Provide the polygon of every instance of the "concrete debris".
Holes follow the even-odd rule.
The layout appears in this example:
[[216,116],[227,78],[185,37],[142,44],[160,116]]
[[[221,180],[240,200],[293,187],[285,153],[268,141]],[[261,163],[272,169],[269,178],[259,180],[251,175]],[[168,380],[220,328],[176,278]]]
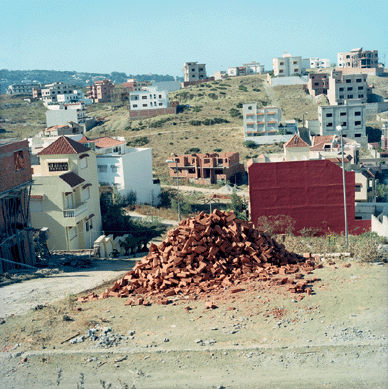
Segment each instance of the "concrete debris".
[[[83,302],[111,297],[132,297],[124,305],[151,305],[147,297],[165,305],[173,301],[167,298],[180,294],[195,296],[203,292],[209,292],[219,289],[232,288],[231,293],[237,293],[243,291],[242,287],[235,288],[242,281],[258,279],[273,286],[286,286],[290,292],[312,294],[312,290],[306,286],[319,279],[315,278],[308,280],[302,278],[301,271],[310,274],[314,268],[322,267],[310,253],[306,253],[302,256],[286,251],[283,245],[274,240],[266,233],[255,228],[254,223],[237,219],[233,211],[227,212],[216,209],[211,215],[202,212],[197,216],[180,222],[177,228],[169,232],[167,237],[159,246],[151,243],[148,255],[136,263],[134,268],[112,286],[99,295],[91,293],[77,300]],[[217,308],[211,301],[206,307],[212,309]]]

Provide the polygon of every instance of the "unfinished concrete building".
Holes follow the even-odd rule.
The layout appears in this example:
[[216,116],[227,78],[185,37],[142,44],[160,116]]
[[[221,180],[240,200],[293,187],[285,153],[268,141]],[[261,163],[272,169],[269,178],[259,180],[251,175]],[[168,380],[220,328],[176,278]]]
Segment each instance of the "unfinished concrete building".
[[170,177],[173,178],[183,179],[184,181],[202,184],[215,184],[219,182],[230,180],[234,183],[242,177],[245,173],[244,164],[239,162],[239,153],[231,152],[226,152],[222,153],[190,154],[180,155],[176,155],[171,159],[175,162],[168,163]]
[[19,263],[31,265],[35,265],[35,256],[33,246],[33,231],[29,224],[29,214],[30,216],[29,203],[32,180],[32,175],[30,158],[28,144],[28,140],[20,141],[12,141],[2,140],[0,144],[0,252],[0,272],[5,272],[11,269],[20,267]]

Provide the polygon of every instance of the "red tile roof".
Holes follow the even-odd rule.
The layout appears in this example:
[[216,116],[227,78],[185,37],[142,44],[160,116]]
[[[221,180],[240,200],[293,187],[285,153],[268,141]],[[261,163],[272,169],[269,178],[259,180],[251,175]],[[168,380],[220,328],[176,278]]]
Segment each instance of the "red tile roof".
[[57,126],[53,126],[47,129],[46,131],[51,131],[57,129],[65,128],[69,128],[69,126],[67,125],[55,125]]
[[286,147],[310,147],[303,139],[296,134],[283,146]]
[[324,143],[328,143],[333,142],[336,136],[337,135],[326,135],[324,136],[313,136],[312,139],[312,146],[316,146],[318,144]]
[[96,148],[102,148],[113,147],[124,144],[126,143],[124,141],[120,141],[110,137],[106,137],[94,138],[92,139],[85,136],[80,139],[79,143],[95,143]]
[[87,152],[91,150],[82,144],[71,139],[65,136],[62,136],[59,138],[36,155],[58,155],[77,154]]
[[70,186],[73,188],[82,183],[86,181],[73,172],[69,172],[61,175],[59,177]]

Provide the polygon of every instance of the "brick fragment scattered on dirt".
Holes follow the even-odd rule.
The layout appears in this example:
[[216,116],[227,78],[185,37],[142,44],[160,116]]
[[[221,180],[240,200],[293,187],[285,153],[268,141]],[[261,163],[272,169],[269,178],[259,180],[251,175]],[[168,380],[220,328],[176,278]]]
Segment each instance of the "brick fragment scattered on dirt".
[[[315,268],[322,267],[310,253],[305,253],[303,257],[288,251],[268,234],[257,229],[252,222],[239,220],[232,211],[228,212],[215,209],[210,215],[203,212],[195,217],[181,221],[176,229],[169,231],[166,239],[159,246],[151,243],[148,255],[137,262],[132,270],[99,295],[92,293],[78,299],[82,302],[111,297],[128,297],[135,294],[137,298],[128,300],[124,305],[145,305],[144,302],[154,301],[164,305],[168,304],[167,297],[179,295],[189,296],[189,300],[205,294],[232,293],[243,292],[244,288],[236,287],[236,285],[256,280],[261,281],[266,289],[283,287],[294,293],[304,293],[307,283],[301,282],[302,274],[311,273]],[[280,279],[277,275],[284,275]]]

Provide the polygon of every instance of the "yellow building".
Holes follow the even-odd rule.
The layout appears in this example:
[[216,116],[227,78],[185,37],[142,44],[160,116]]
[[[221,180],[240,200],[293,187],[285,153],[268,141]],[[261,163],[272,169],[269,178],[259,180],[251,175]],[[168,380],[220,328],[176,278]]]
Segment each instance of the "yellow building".
[[309,152],[310,146],[305,142],[304,142],[296,133],[288,142],[284,144],[284,161],[294,161],[309,160]]
[[31,221],[34,228],[48,227],[50,232],[48,244],[50,250],[72,250],[93,248],[93,243],[101,234],[102,225],[99,198],[99,188],[96,157],[95,152],[66,136],[62,136],[39,153],[40,165],[33,165],[33,178],[34,182],[31,193]]

